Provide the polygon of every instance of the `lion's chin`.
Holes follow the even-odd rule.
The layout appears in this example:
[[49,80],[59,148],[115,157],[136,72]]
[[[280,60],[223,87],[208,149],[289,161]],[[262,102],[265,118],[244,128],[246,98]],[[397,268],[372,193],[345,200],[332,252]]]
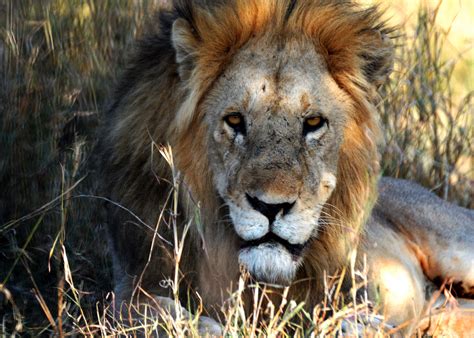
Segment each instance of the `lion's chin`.
[[264,243],[256,246],[246,247],[240,250],[239,255],[239,262],[245,266],[249,272],[257,281],[267,283],[276,284],[284,286],[288,285],[294,280],[297,271],[302,261],[301,257],[296,256],[288,251],[284,246],[278,243]]

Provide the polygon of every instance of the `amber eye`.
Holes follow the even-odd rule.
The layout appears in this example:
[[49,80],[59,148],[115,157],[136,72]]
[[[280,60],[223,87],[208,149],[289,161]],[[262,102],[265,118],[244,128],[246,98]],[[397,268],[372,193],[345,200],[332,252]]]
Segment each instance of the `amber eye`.
[[236,126],[240,124],[242,120],[242,116],[241,118],[240,114],[234,114],[226,117],[226,121],[228,124],[232,126]]
[[303,134],[305,135],[311,132],[317,131],[327,123],[327,121],[323,118],[319,116],[314,116],[316,117],[309,117],[305,119],[303,129]]
[[245,124],[243,116],[239,113],[238,112],[234,112],[229,114],[224,117],[224,122],[225,120],[226,124],[233,128],[236,133],[240,133],[244,135],[246,134],[246,131]]
[[314,127],[319,125],[322,119],[319,117],[312,117],[305,120],[306,124],[311,127]]

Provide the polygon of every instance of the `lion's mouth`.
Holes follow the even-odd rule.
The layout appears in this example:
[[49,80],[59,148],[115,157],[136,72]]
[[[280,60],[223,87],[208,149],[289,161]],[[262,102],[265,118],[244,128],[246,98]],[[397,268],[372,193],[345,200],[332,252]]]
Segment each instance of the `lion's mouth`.
[[246,240],[242,240],[241,247],[239,248],[243,249],[252,247],[256,247],[262,244],[271,244],[273,243],[282,245],[296,260],[301,256],[303,251],[306,246],[307,242],[303,244],[291,244],[286,240],[278,236],[271,231],[264,236],[258,239],[245,241]]

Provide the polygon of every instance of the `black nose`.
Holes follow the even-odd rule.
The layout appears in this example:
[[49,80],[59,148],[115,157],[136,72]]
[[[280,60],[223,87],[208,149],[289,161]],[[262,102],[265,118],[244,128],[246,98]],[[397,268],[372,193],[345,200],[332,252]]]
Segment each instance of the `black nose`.
[[280,211],[283,210],[283,215],[287,214],[296,202],[288,203],[270,204],[263,202],[260,200],[247,194],[246,193],[246,197],[248,201],[253,208],[261,213],[269,219],[269,224],[272,224],[274,222],[275,218]]

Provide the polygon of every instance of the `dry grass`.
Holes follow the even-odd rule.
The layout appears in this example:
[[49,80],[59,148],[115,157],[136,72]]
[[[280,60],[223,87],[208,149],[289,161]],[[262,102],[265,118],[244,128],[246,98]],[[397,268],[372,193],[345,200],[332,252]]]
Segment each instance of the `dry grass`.
[[[125,57],[137,35],[142,32],[146,16],[163,1],[101,0],[7,0],[0,3],[0,185],[2,189],[0,196],[0,334],[19,332],[34,334],[131,334],[138,325],[110,311],[113,303],[110,260],[105,243],[101,217],[96,208],[99,199],[88,196],[95,186],[94,172],[84,166],[95,143],[94,132],[114,82],[125,63]],[[474,62],[463,54],[450,54],[449,44],[450,34],[436,25],[437,9],[420,8],[412,26],[403,27],[396,67],[391,81],[385,88],[380,108],[387,146],[383,153],[383,167],[386,174],[414,179],[433,190],[442,197],[465,206],[474,207],[473,161],[473,95],[452,79],[459,78],[455,65]],[[366,324],[353,330],[370,330],[370,323],[380,321],[370,315],[370,307],[378,305],[342,297],[339,293],[341,276],[327,276],[326,300],[310,312],[283,295],[282,304],[269,304],[264,285],[251,286],[255,301],[254,311],[246,316],[242,305],[243,276],[235,293],[230,296],[222,321],[228,334],[250,336],[295,334],[300,335],[334,334],[351,323],[344,319],[361,318]],[[173,334],[196,334],[196,316],[190,316],[176,307],[177,319],[164,312],[158,322],[146,308],[140,324],[142,329],[150,333],[163,330]],[[177,293],[179,281],[176,276],[169,284]],[[180,244],[176,243],[175,255],[179,262]],[[365,271],[344,271],[363,276]],[[365,286],[355,284],[354,290]]]
[[[453,80],[455,67],[464,62],[473,63],[470,59],[465,60],[467,53],[449,55],[448,49],[450,34],[436,25],[436,20],[440,10],[438,6],[431,11],[422,8],[417,14],[416,27],[404,30],[405,35],[399,39],[398,58],[390,83],[384,87],[381,110],[387,146],[382,158],[384,175],[412,179],[431,189],[443,198],[470,208],[474,208],[474,174],[472,166],[474,148],[471,141],[474,136],[474,92],[463,89],[454,90],[456,84]],[[460,68],[468,77],[473,75],[472,70]]]

